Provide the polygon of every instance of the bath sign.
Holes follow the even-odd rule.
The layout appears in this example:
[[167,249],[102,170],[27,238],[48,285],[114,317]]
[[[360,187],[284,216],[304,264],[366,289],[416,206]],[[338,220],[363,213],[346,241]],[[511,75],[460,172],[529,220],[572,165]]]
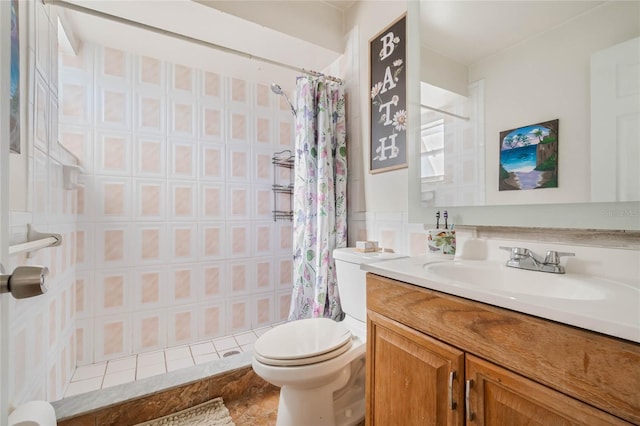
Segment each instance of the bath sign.
[[404,16],[370,40],[370,117],[371,121],[370,172],[377,173],[407,167],[406,156],[407,113],[406,108],[406,17]]

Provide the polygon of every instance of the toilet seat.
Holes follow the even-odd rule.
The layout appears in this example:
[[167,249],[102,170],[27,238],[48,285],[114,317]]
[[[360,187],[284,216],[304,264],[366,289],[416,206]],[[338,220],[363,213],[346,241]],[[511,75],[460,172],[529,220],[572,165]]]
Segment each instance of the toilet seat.
[[254,344],[254,355],[257,361],[267,365],[280,366],[297,366],[313,364],[335,358],[350,349],[352,344],[352,338],[351,331],[342,324],[327,318],[310,318],[291,322],[277,326],[260,336]]

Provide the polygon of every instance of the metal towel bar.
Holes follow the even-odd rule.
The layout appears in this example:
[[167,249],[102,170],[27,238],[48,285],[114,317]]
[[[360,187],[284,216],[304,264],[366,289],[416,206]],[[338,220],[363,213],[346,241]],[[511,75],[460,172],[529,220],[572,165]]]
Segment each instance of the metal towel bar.
[[62,237],[60,234],[50,233],[42,233],[34,230],[32,226],[28,223],[27,228],[27,241],[25,242],[9,246],[9,255],[12,255],[24,252],[31,252],[43,248],[57,246],[61,245],[62,241]]

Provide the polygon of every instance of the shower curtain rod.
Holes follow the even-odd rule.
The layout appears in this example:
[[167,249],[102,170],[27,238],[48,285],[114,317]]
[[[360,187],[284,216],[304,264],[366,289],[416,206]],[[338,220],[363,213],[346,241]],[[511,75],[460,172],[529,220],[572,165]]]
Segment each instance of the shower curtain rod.
[[98,17],[131,26],[147,30],[161,35],[168,36],[181,40],[222,51],[249,59],[254,60],[300,72],[306,74],[319,77],[323,77],[331,81],[338,83],[344,83],[342,79],[292,65],[262,57],[253,55],[245,52],[192,37],[124,18],[95,10],[81,6],[61,0],[43,0],[44,3],[57,6]]

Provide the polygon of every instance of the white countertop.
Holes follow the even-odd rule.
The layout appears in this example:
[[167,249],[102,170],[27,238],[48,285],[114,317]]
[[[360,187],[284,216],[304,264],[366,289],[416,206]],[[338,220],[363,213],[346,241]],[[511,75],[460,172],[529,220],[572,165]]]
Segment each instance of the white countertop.
[[[496,289],[481,288],[470,283],[426,277],[424,264],[435,262],[452,262],[452,260],[435,259],[427,256],[419,257],[408,257],[361,265],[362,270],[425,288],[501,307],[620,338],[640,343],[640,290],[634,285],[624,287],[624,294],[617,294],[612,290],[607,292],[607,296],[601,299],[591,300],[576,300],[510,293]],[[546,274],[542,272],[526,271],[531,274]],[[581,277],[577,273],[573,277]]]

